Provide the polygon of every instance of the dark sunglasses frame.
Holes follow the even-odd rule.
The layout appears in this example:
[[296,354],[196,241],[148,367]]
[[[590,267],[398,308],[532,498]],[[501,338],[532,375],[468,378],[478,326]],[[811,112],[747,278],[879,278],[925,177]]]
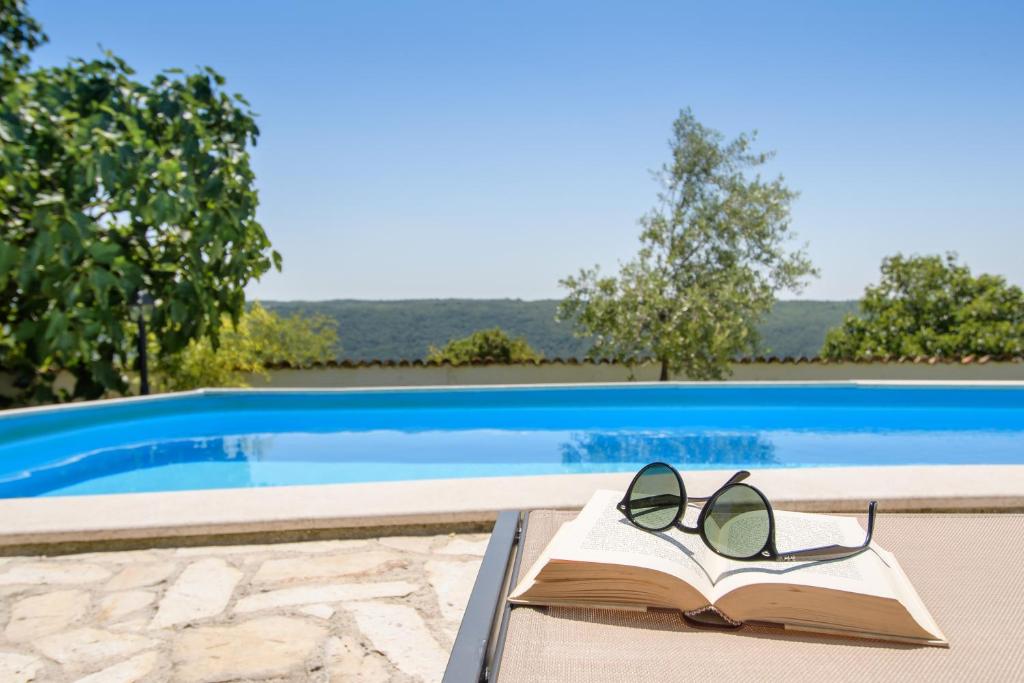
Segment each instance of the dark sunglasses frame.
[[[673,466],[660,462],[645,465],[634,477],[617,507],[634,526],[647,531],[658,532],[674,528],[689,534],[699,534],[706,546],[720,556],[739,561],[777,561],[786,562],[832,560],[854,556],[868,549],[872,538],[877,505],[877,501],[870,501],[868,508],[868,526],[865,542],[859,546],[830,545],[780,553],[776,547],[775,532],[776,527],[773,508],[765,495],[757,488],[741,482],[751,475],[749,471],[738,471],[713,494],[706,497],[687,497],[685,486],[679,472]],[[747,557],[737,557],[720,552],[710,542],[704,529],[704,523],[716,500],[732,487],[744,487],[754,492],[763,501],[768,513],[769,529],[765,544],[760,550]],[[678,510],[671,522],[659,528],[646,527],[636,521],[630,506],[630,494],[636,484],[646,471],[655,467],[663,467],[671,471],[677,480],[680,493],[678,503],[668,500],[661,502],[678,504]],[[704,503],[696,527],[686,527],[682,521],[684,512],[689,503]],[[659,496],[650,496],[644,502],[657,504]]]

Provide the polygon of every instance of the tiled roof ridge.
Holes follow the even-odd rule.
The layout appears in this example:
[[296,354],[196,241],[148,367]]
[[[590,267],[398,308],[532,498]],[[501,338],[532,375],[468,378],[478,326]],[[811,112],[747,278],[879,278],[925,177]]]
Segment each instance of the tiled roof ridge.
[[[447,361],[375,359],[363,360],[334,360],[306,365],[298,365],[288,362],[269,363],[265,366],[269,369],[354,368],[383,367],[438,367],[510,365],[540,366],[545,365],[619,365],[623,363],[607,359],[598,359],[567,357],[554,357],[533,361],[505,362],[492,359],[476,360],[458,364]],[[981,365],[991,362],[1004,362],[1019,363],[1024,362],[1024,356],[968,355],[960,357],[923,356],[883,357],[870,360],[836,361],[816,356],[755,356],[736,359],[734,364],[811,364],[822,365],[848,363],[863,365],[884,364],[922,364],[933,365],[940,364]],[[637,364],[651,363],[655,361],[649,360]]]

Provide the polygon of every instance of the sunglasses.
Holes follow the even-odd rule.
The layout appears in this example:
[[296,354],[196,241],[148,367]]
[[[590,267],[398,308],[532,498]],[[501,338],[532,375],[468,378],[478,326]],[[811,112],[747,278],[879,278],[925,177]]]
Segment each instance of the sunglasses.
[[[711,496],[688,498],[680,473],[668,464],[657,462],[645,466],[634,477],[623,499],[617,507],[633,525],[651,532],[664,531],[673,527],[689,534],[699,534],[706,545],[717,554],[733,560],[756,561],[808,561],[840,559],[861,553],[868,548],[872,537],[877,501],[869,502],[866,540],[859,546],[829,545],[780,553],[776,547],[774,514],[768,499],[757,488],[741,482],[751,475],[746,471],[737,472]],[[703,503],[696,526],[691,528],[683,524],[683,514],[687,504]]]

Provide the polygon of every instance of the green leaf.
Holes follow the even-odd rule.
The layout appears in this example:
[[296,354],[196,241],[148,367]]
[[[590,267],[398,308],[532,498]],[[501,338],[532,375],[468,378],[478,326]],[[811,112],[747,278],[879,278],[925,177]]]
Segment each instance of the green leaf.
[[67,259],[64,264],[70,266],[72,262],[80,256],[82,251],[82,243],[80,233],[73,222],[66,221],[62,221],[58,230],[60,240],[61,248],[67,252]]
[[38,195],[33,205],[40,207],[63,203],[65,198],[61,192],[52,192],[50,193],[42,193]]
[[116,387],[123,381],[120,374],[109,360],[101,359],[90,364],[90,368],[92,375],[102,387]]
[[36,321],[29,319],[23,319],[15,326],[14,337],[17,342],[26,342],[34,338],[37,332],[38,324]]
[[99,267],[94,267],[89,274],[89,281],[96,295],[97,300],[101,306],[108,304],[108,296],[110,289],[118,287],[119,281],[110,272],[103,268]]
[[114,258],[121,254],[121,248],[119,245],[106,242],[94,242],[88,246],[88,250],[93,259],[99,263],[106,264],[110,264]]
[[67,317],[62,311],[50,311],[48,321],[44,334],[45,338],[52,341],[56,341],[58,337],[66,332],[67,328]]
[[103,185],[109,192],[115,190],[119,184],[120,167],[116,159],[111,155],[104,154],[100,156],[98,161],[99,171]]
[[17,270],[19,262],[21,258],[21,251],[16,246],[4,242],[0,242],[0,292],[4,289],[11,274]]
[[179,180],[178,176],[181,171],[180,163],[172,159],[163,159],[158,165],[158,175],[162,183],[166,185],[171,186]]
[[170,316],[172,321],[177,324],[183,324],[188,318],[189,312],[187,307],[184,302],[178,299],[173,299],[170,304]]
[[151,203],[153,211],[154,222],[159,225],[167,223],[171,221],[173,217],[174,202],[166,193],[159,193],[153,199]]

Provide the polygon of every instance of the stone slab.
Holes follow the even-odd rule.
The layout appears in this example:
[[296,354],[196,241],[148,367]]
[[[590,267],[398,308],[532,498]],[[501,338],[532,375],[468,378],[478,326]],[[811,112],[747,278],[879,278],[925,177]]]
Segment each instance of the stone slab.
[[28,597],[16,601],[11,608],[11,616],[4,634],[10,642],[20,642],[31,641],[62,630],[82,618],[87,612],[91,599],[88,593],[80,590],[61,590]]
[[443,547],[438,552],[445,555],[468,555],[482,557],[484,556],[489,539],[489,534],[473,535],[475,536],[453,538]]
[[28,683],[35,680],[43,667],[42,660],[38,657],[20,653],[0,652],[0,680],[9,683]]
[[239,599],[234,608],[234,613],[245,613],[268,609],[283,607],[362,600],[387,597],[403,597],[418,590],[418,586],[404,582],[373,582],[318,585],[295,587],[253,594]]
[[321,604],[313,604],[300,607],[296,610],[299,612],[306,615],[315,617],[324,620],[328,620],[335,614],[335,609],[329,605]]
[[150,625],[150,629],[160,629],[218,615],[224,610],[232,596],[236,586],[243,574],[220,558],[209,558],[194,562],[185,569],[174,584],[167,590]]
[[195,628],[183,633],[175,642],[173,652],[176,679],[198,683],[267,678],[287,675],[303,664],[320,646],[327,633],[324,628],[303,619],[273,616],[229,626],[211,626]]
[[160,654],[156,651],[148,651],[79,679],[76,683],[137,683],[147,680],[156,667],[160,660]]
[[34,644],[37,650],[49,658],[62,664],[79,666],[93,664],[117,658],[127,657],[156,645],[156,641],[141,636],[125,633],[115,633],[93,628],[84,628],[51,635],[37,640]]
[[458,622],[461,618],[467,604],[478,573],[481,561],[446,561],[429,561],[425,563],[429,582],[435,593],[443,618],[451,622]]
[[386,683],[393,679],[382,656],[369,652],[351,636],[331,637],[325,645],[325,661],[331,680],[348,683]]
[[96,564],[80,563],[65,563],[59,564],[42,562],[16,564],[10,567],[0,575],[0,586],[23,584],[42,585],[73,585],[91,583],[107,579],[111,574],[110,570]]
[[252,580],[254,584],[294,581],[314,581],[372,572],[376,573],[391,567],[401,566],[404,562],[394,553],[378,551],[371,551],[292,558],[270,559],[262,563]]
[[368,637],[374,648],[383,653],[394,666],[407,675],[421,681],[440,681],[447,663],[448,654],[437,642],[416,610],[408,606],[372,601],[346,604],[344,609],[352,614],[361,632]]
[[157,562],[153,563],[133,563],[126,566],[104,585],[107,590],[116,591],[151,586],[162,582],[170,576],[176,570],[176,564],[169,562]]
[[124,617],[150,605],[154,602],[156,596],[153,592],[141,590],[131,590],[109,594],[100,599],[96,618],[102,622],[109,622],[119,620]]

